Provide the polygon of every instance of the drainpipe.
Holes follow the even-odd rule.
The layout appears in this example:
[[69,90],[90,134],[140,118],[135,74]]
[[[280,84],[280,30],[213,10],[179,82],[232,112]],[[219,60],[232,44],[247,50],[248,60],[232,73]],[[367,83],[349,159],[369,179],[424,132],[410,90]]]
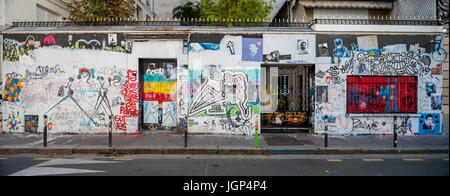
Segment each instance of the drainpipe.
[[152,0],[152,8],[153,18],[157,17],[156,16],[154,6],[155,8],[154,3],[155,3],[154,0]]
[[290,9],[291,5],[290,7],[291,0],[287,0],[287,4],[288,14],[288,25],[290,28],[291,18],[291,14],[290,11],[291,13]]

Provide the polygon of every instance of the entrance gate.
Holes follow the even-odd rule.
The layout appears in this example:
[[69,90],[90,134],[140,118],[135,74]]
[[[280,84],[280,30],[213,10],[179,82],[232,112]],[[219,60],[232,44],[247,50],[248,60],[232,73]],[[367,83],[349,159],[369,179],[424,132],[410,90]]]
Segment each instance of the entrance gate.
[[262,98],[261,103],[262,133],[277,133],[310,132],[312,125],[311,121],[313,102],[313,89],[314,69],[313,65],[262,65],[261,70],[261,75],[262,79],[261,86]]
[[176,74],[177,66],[177,61],[173,59],[140,59],[139,63],[140,87],[140,100],[142,100],[142,104],[140,104],[140,108],[141,114],[139,120],[140,131],[145,131],[159,129],[176,127],[177,117],[177,73]]

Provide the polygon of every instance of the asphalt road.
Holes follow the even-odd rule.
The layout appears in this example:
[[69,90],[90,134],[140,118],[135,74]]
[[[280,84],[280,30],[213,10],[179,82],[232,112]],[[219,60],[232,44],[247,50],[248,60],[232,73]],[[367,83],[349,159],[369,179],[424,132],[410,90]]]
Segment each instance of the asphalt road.
[[369,155],[353,156],[349,155],[341,156],[296,155],[258,156],[224,156],[202,155],[136,155],[113,157],[108,157],[104,155],[72,155],[60,156],[26,155],[0,155],[0,176],[40,176],[44,175],[83,176],[449,176],[448,154],[440,155]]

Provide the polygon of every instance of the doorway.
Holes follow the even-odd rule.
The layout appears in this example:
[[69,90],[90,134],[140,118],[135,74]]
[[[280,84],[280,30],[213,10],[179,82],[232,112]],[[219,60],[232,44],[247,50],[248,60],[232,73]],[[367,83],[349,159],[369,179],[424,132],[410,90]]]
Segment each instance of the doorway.
[[139,59],[140,95],[141,105],[140,103],[139,130],[142,131],[169,130],[176,128],[177,124],[177,71],[177,63],[176,59]]
[[312,125],[311,116],[313,108],[313,95],[314,65],[283,65],[265,64],[261,66],[261,86],[262,98],[261,105],[262,133],[310,133]]

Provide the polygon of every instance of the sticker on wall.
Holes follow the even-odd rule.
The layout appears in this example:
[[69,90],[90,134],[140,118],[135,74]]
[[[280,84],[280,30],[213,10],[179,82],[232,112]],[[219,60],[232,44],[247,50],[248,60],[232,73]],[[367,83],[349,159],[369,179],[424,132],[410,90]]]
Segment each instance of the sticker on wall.
[[420,113],[421,115],[419,121],[419,134],[422,135],[440,135],[440,125],[441,123],[440,118],[440,114],[436,113]]
[[243,38],[242,41],[242,61],[247,61],[262,62],[263,58],[263,39],[257,38]]

